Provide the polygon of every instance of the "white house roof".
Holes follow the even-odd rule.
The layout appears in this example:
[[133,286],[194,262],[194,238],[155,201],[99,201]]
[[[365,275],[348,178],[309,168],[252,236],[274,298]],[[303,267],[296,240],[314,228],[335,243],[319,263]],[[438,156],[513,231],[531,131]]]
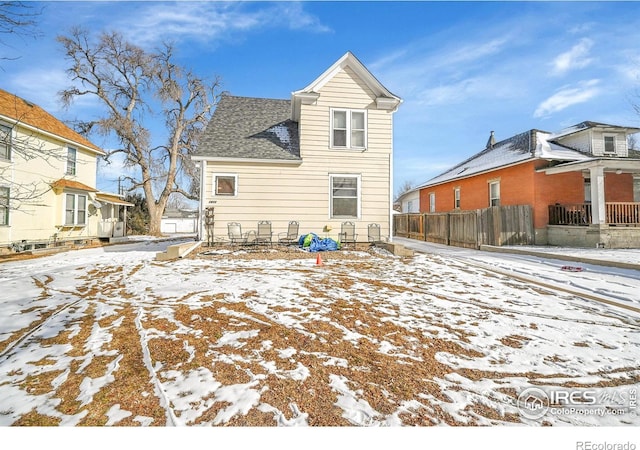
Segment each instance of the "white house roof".
[[617,125],[613,125],[597,122],[589,121],[585,121],[578,124],[565,128],[557,133],[553,133],[549,138],[554,140],[589,129],[596,129],[600,131],[617,131],[624,130],[628,134],[632,134],[640,132],[639,128],[619,126]]
[[383,109],[394,110],[403,102],[401,98],[393,94],[378,81],[373,75],[351,52],[347,52],[343,56],[312,82],[304,88],[300,90],[292,92],[291,96],[292,104],[292,120],[297,122],[299,119],[301,104],[310,104],[316,101],[319,96],[319,92],[326,83],[347,67],[353,70],[365,84],[376,96],[376,101],[378,108]]
[[587,155],[560,145],[550,140],[552,134],[535,129],[514,136],[486,148],[468,159],[417,187],[418,189],[468,177],[474,175],[536,159],[543,159],[563,161],[572,161],[588,159]]

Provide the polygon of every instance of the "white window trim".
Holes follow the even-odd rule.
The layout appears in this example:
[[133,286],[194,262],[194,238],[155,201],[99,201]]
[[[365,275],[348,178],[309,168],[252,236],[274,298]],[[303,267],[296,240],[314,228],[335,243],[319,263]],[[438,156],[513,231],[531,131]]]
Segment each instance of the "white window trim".
[[10,226],[11,216],[10,206],[11,196],[11,188],[8,186],[0,185],[0,189],[7,189],[7,205],[0,205],[0,216],[3,215],[6,217],[6,223],[0,223],[0,227],[5,227]]
[[[67,150],[67,154],[65,162],[65,174],[74,176],[77,175],[78,157],[78,152],[77,148],[73,147],[68,147]],[[73,172],[70,172],[70,167],[69,163],[70,159],[69,156],[72,149],[75,152],[74,157]]]
[[[366,109],[331,108],[330,109],[330,149],[355,150],[363,151],[367,149],[368,139],[368,113]],[[353,112],[359,112],[364,114],[364,147],[356,147],[351,145],[351,136],[352,132],[351,123],[351,117]],[[341,111],[346,112],[346,146],[336,146],[334,143],[334,112]]]
[[[79,193],[69,192],[64,192],[63,219],[63,226],[77,226],[86,227],[88,220],[88,211],[89,199],[88,195]],[[68,195],[74,195],[73,223],[67,223],[67,219],[66,215],[67,211],[67,203]],[[79,223],[78,220],[79,215],[78,214],[79,201],[77,200],[81,197],[85,197],[84,223]]]
[[5,128],[6,128],[8,135],[9,139],[8,140],[8,147],[7,151],[8,153],[8,157],[3,157],[5,156],[0,155],[0,160],[11,161],[13,152],[12,150],[13,140],[13,129],[9,126],[3,123],[0,123],[0,127]]
[[[212,187],[212,191],[213,197],[236,197],[238,193],[238,174],[234,173],[213,173],[212,183],[213,183]],[[217,177],[230,177],[234,178],[234,190],[233,194],[217,194],[217,189],[216,183]]]
[[[488,186],[489,192],[488,191],[489,199],[489,207],[493,207],[492,200],[497,199],[498,201],[498,205],[494,206],[499,206],[501,205],[501,197],[500,180],[492,180],[488,182]],[[492,191],[491,187],[496,184],[498,187],[498,196],[494,198],[493,196],[492,198]]]
[[436,212],[436,193],[434,192],[430,192],[429,195],[429,212],[432,213]]
[[[361,186],[361,174],[351,174],[329,173],[329,208],[328,215],[329,219],[361,219],[361,199],[362,195]],[[333,177],[356,178],[357,182],[357,217],[349,216],[333,216]]]
[[454,209],[460,209],[461,195],[461,188],[459,187],[455,187],[454,190]]
[[[611,134],[605,133],[602,135],[603,143],[603,147],[602,148],[603,154],[608,155],[613,155],[618,154],[617,135],[615,134]],[[608,137],[613,138],[613,140],[614,148],[612,152],[606,150],[606,142],[605,138],[607,138]]]

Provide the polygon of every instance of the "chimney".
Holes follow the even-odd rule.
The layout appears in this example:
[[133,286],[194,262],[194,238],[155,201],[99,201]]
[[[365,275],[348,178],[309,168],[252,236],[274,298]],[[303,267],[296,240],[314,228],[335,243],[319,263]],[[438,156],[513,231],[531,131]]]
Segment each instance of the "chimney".
[[488,148],[493,148],[496,142],[495,140],[494,131],[491,131],[491,133],[486,146]]

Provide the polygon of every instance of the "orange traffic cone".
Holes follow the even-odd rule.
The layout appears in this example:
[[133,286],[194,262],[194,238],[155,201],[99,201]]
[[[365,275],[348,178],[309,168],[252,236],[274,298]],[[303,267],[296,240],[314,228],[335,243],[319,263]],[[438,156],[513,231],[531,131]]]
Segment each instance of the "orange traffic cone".
[[316,260],[316,266],[322,266],[323,264],[322,259],[320,253],[318,253]]

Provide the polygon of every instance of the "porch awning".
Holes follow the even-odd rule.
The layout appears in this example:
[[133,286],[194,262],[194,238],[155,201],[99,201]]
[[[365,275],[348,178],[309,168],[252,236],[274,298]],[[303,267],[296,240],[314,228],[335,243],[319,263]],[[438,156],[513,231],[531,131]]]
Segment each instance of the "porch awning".
[[127,202],[117,195],[116,194],[98,193],[96,195],[96,200],[99,202],[112,204],[132,207],[135,206],[133,203]]
[[94,188],[84,184],[77,181],[62,178],[52,183],[51,184],[51,188],[55,191],[59,192],[65,189],[71,189],[89,192],[98,192],[98,190]]
[[594,158],[588,160],[576,161],[565,163],[550,167],[538,169],[537,171],[545,173],[549,175],[572,172],[579,172],[597,168],[602,168],[605,172],[632,173],[640,174],[640,159],[620,158]]

